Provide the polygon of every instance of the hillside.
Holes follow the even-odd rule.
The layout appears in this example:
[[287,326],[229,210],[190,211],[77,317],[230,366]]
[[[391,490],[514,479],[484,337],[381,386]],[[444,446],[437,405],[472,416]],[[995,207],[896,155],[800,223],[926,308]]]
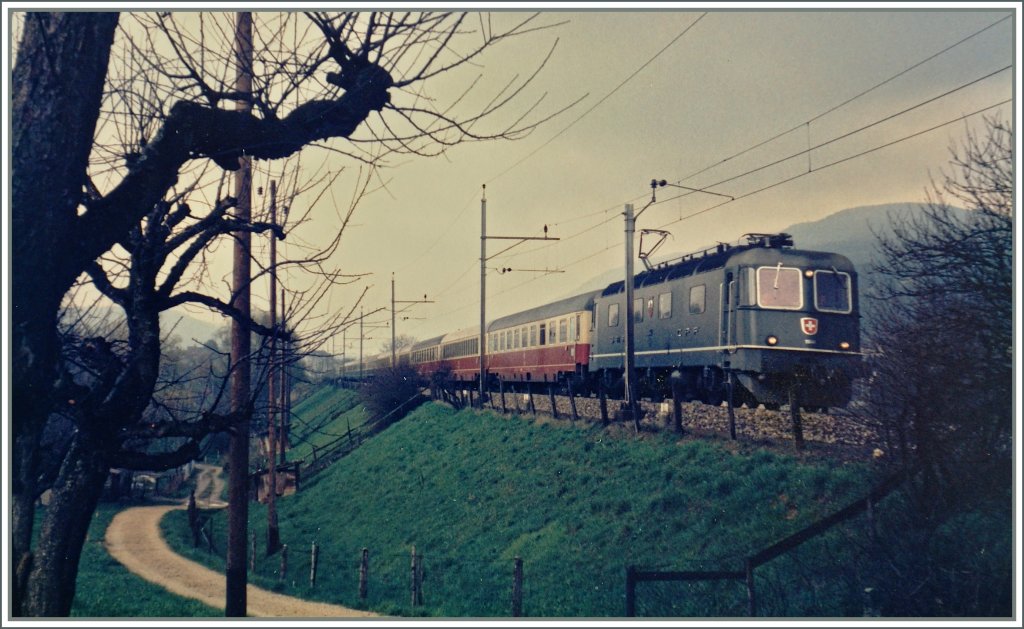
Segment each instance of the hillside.
[[[259,550],[255,582],[278,591],[358,607],[358,563],[362,547],[370,552],[369,608],[389,614],[445,616],[508,616],[513,559],[521,556],[524,566],[524,614],[534,616],[617,616],[623,614],[625,566],[670,569],[741,569],[741,558],[772,543],[861,496],[873,479],[869,466],[804,461],[763,451],[737,452],[710,442],[675,439],[669,435],[634,435],[591,425],[568,426],[428,404],[366,443],[278,503],[282,539],[291,549],[286,580],[278,581],[279,557],[264,558]],[[758,571],[764,586],[763,615],[860,615],[861,595],[848,581],[859,577],[850,561],[848,570],[835,570],[836,559],[843,565],[844,544],[827,538],[802,547],[795,557],[780,558]],[[643,615],[700,616],[743,616],[746,602],[741,583],[722,582],[687,586],[650,584],[639,592],[638,611]],[[423,607],[409,608],[410,547],[424,555]],[[819,583],[813,597],[789,587],[793,578],[814,578]],[[260,541],[265,527],[265,508],[253,505],[250,525]],[[319,575],[315,588],[309,586],[310,546],[319,544]],[[182,514],[172,514],[164,529],[173,540],[185,527]],[[183,538],[177,542],[181,551],[216,565],[222,559],[190,548]],[[858,536],[863,526],[855,525],[839,534]],[[222,528],[214,538],[225,540]]]

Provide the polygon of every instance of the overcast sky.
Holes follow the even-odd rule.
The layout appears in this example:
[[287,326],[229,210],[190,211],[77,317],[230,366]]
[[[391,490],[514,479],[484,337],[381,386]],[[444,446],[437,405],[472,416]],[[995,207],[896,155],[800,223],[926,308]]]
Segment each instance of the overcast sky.
[[[777,230],[854,206],[922,200],[930,178],[946,165],[949,144],[963,135],[966,122],[955,123],[834,166],[830,164],[1012,98],[1012,68],[845,139],[752,175],[713,185],[833,139],[944,94],[1013,64],[1013,23],[1006,11],[717,11],[707,12],[576,12],[544,16],[567,24],[521,45],[495,50],[484,62],[483,72],[529,71],[557,36],[559,43],[538,84],[557,103],[590,95],[580,104],[522,141],[459,146],[442,159],[410,161],[387,173],[388,189],[362,202],[342,248],[341,258],[350,270],[373,273],[367,307],[387,306],[392,271],[398,300],[432,299],[399,315],[398,332],[423,338],[479,323],[480,186],[486,183],[489,236],[540,236],[545,223],[557,243],[526,243],[487,263],[491,268],[558,269],[564,273],[488,272],[488,320],[569,295],[603,272],[623,266],[623,204],[633,202],[639,210],[650,197],[652,177],[737,197],[804,173],[804,177],[722,205],[726,197],[696,193],[652,206],[640,217],[638,228],[665,228],[673,233],[654,260],[739,238],[743,233]],[[830,109],[995,23],[991,28],[829,114]],[[794,127],[794,132],[691,178],[687,177]],[[668,187],[657,190],[658,199],[677,197],[685,191]],[[989,110],[1010,118],[1011,104]],[[352,289],[333,298],[335,306],[356,292]],[[489,241],[489,254],[509,243]]]
[[[450,96],[480,74],[479,100],[513,76],[531,73],[554,45],[554,53],[527,93],[525,103],[546,93],[540,113],[583,99],[522,140],[460,145],[438,158],[396,158],[381,175],[388,185],[363,199],[332,263],[347,272],[370,274],[361,282],[334,290],[324,307],[347,309],[368,284],[365,310],[389,306],[392,272],[398,300],[431,299],[398,315],[398,332],[422,339],[479,323],[480,187],[486,183],[488,236],[541,236],[545,224],[556,243],[525,243],[488,262],[488,320],[568,296],[608,271],[624,267],[622,206],[630,201],[641,209],[651,197],[651,178],[709,191],[688,194],[671,186],[656,190],[659,201],[640,216],[638,228],[667,228],[672,236],[651,260],[658,261],[720,242],[736,242],[744,233],[775,231],[855,206],[923,200],[930,179],[948,162],[949,148],[979,116],[953,122],[983,109],[1010,119],[1018,111],[1012,104],[996,105],[1013,97],[1015,21],[1007,3],[985,10],[940,10],[921,5],[896,11],[845,4],[843,10],[743,9],[723,3],[712,10],[582,10],[543,14],[542,21],[561,26],[497,46],[464,73],[445,78]],[[342,176],[314,209],[325,235],[331,233],[352,196],[353,179]],[[306,167],[355,172],[354,162],[337,153],[307,148],[301,159]],[[379,330],[365,351],[375,351],[391,332]],[[496,26],[523,16],[505,11],[492,16]],[[350,358],[359,346],[355,333],[348,334]],[[491,240],[489,254],[510,243]],[[282,244],[285,255],[297,241]],[[313,199],[298,197],[296,207]]]

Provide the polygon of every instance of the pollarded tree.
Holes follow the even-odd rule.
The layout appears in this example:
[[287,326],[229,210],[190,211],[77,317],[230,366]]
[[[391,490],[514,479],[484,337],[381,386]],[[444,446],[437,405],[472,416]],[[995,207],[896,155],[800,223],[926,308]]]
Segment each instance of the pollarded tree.
[[[531,107],[519,107],[528,79],[508,82],[497,94],[478,100],[471,97],[475,80],[467,78],[468,88],[447,98],[430,95],[429,87],[452,73],[475,67],[489,49],[505,40],[537,31],[536,16],[526,17],[501,30],[473,15],[445,13],[374,13],[257,15],[252,110],[248,113],[229,108],[239,96],[227,77],[235,75],[231,15],[152,13],[131,14],[74,12],[20,14],[20,34],[12,76],[11,164],[12,168],[12,554],[15,576],[13,610],[16,615],[67,613],[66,589],[25,608],[22,592],[46,590],[28,578],[53,569],[33,560],[31,541],[44,429],[62,401],[73,400],[81,383],[65,368],[57,323],[61,303],[72,286],[99,258],[123,244],[172,193],[184,174],[196,180],[211,163],[228,170],[237,169],[241,155],[263,160],[282,159],[311,144],[321,144],[367,163],[375,163],[394,152],[434,155],[459,142],[523,136],[548,117]],[[104,137],[109,119],[131,119],[133,150],[113,150]],[[115,364],[98,343],[89,364]],[[133,87],[140,78],[154,87],[144,92]],[[152,329],[140,343],[152,344]]]

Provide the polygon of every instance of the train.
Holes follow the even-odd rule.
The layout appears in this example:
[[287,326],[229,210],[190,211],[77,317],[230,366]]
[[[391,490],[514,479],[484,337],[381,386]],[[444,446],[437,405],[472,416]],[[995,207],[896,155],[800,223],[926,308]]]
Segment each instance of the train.
[[[796,249],[789,233],[753,233],[742,236],[738,244],[719,244],[650,267],[635,275],[633,304],[625,304],[625,280],[493,320],[486,325],[485,372],[486,389],[552,387],[588,395],[603,388],[609,395],[622,394],[625,362],[626,316],[633,316],[635,369],[640,397],[676,396],[683,400],[719,405],[729,396],[732,404],[776,408],[797,398],[802,408],[821,411],[849,404],[854,379],[862,362],[857,271],[847,257],[836,253]],[[442,376],[458,386],[479,388],[480,368],[480,329],[467,328],[415,343],[397,354],[399,364],[409,365],[426,378]],[[364,367],[366,375],[390,365],[390,354],[370,361]]]

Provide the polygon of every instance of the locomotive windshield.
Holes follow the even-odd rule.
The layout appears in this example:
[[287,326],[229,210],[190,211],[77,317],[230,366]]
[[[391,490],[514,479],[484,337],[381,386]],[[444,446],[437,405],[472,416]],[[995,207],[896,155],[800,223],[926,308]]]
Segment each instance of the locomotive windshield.
[[851,312],[851,279],[848,273],[841,272],[834,270],[824,271],[815,271],[814,282],[815,305],[818,311],[847,313]]
[[798,309],[803,306],[802,274],[799,269],[790,267],[782,267],[781,263],[773,267],[761,267],[757,269],[758,305],[763,308]]

